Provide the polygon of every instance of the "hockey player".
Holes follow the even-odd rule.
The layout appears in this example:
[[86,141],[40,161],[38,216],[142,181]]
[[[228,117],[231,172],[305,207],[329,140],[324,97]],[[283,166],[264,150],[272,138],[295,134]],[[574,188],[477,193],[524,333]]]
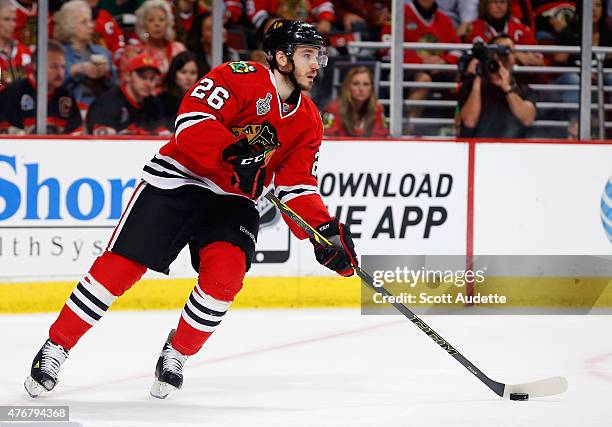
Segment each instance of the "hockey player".
[[[187,359],[198,351],[220,323],[242,285],[242,280],[251,263],[257,238],[259,216],[254,203],[274,177],[276,195],[338,246],[332,249],[313,243],[316,260],[345,277],[352,275],[357,262],[350,231],[329,214],[317,190],[316,167],[323,126],[315,104],[300,92],[312,88],[318,69],[328,63],[321,34],[311,25],[296,21],[281,20],[274,23],[266,34],[263,45],[271,69],[253,62],[230,62],[215,68],[188,91],[180,107],[173,136],[144,168],[143,176],[111,237],[107,248],[76,287],[50,329],[49,338],[35,357],[24,387],[33,398],[56,387],[60,367],[79,338],[97,322],[115,300],[141,278],[147,268],[165,273],[182,248],[189,244],[193,264],[199,274],[198,282],[187,301],[175,330],[171,331],[158,359],[151,395],[162,398],[182,386],[184,365]],[[293,225],[291,230],[300,238],[308,237]]]

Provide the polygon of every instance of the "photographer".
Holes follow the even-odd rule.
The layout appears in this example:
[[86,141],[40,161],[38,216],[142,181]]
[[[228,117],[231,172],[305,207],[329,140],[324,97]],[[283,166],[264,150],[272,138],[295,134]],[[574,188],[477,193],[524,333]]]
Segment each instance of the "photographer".
[[458,100],[460,110],[459,117],[461,127],[460,136],[465,137],[490,137],[519,138],[524,137],[536,116],[535,97],[532,91],[526,86],[517,83],[513,77],[512,70],[515,63],[514,43],[508,35],[500,35],[491,40],[493,46],[486,46],[482,44],[475,44],[471,54],[465,57],[460,61],[461,83]]

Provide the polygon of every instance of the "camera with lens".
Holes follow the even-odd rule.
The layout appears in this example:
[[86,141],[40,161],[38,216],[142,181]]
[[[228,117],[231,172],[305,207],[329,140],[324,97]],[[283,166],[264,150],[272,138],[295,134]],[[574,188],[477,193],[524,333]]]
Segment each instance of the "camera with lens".
[[473,45],[471,50],[465,54],[459,59],[458,66],[459,73],[463,77],[468,74],[467,69],[472,59],[477,59],[479,62],[476,70],[476,74],[483,77],[487,77],[492,74],[496,73],[499,70],[500,66],[498,61],[508,56],[511,51],[511,47],[504,45],[487,45],[481,41],[477,41]]

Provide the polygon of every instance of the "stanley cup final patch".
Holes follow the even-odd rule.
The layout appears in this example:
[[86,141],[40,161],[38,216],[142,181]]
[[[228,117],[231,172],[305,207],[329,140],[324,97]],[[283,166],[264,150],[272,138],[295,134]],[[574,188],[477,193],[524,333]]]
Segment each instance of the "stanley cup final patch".
[[270,103],[272,99],[272,95],[268,91],[265,98],[258,98],[258,99],[256,103],[257,115],[260,116],[267,114],[270,110]]

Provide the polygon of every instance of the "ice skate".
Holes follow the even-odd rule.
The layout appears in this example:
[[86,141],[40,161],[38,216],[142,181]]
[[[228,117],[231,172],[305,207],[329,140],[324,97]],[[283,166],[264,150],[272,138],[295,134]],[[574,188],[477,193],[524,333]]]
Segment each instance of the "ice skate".
[[24,382],[24,386],[29,395],[34,398],[46,391],[51,391],[57,385],[60,366],[68,357],[69,351],[49,339],[46,341],[35,357],[32,363],[31,372]]
[[151,396],[161,399],[165,399],[170,393],[182,387],[183,379],[183,367],[188,357],[183,355],[173,348],[170,342],[176,330],[172,330],[169,335],[158,360],[155,372],[155,379],[150,391]]

